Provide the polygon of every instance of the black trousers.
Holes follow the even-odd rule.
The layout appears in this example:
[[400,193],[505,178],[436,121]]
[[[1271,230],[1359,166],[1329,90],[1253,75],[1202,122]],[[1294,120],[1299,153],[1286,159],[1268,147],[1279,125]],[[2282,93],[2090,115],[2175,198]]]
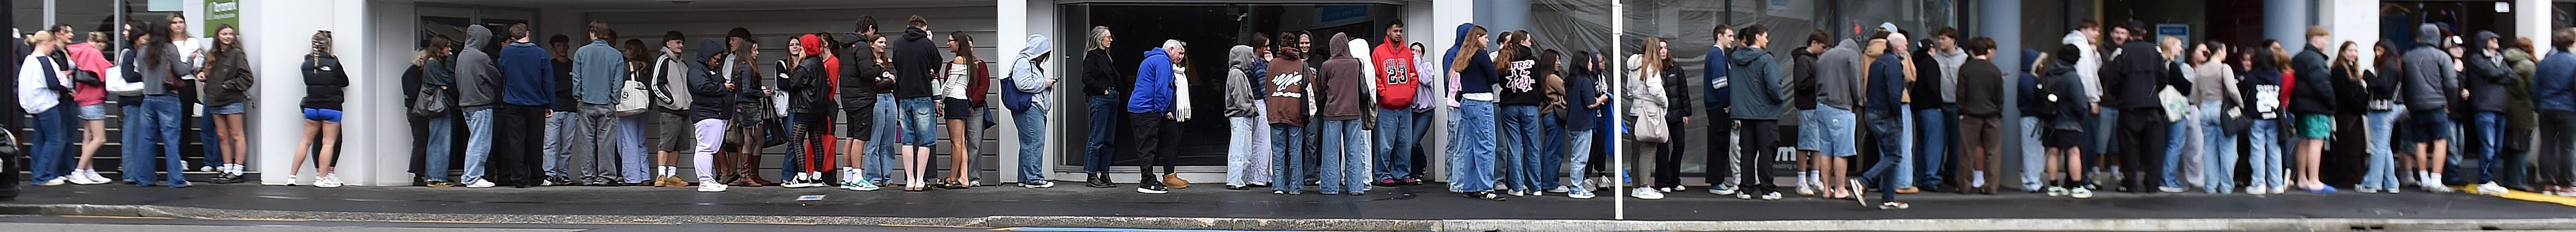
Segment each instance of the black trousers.
[[1775,162],[1778,149],[1776,145],[1779,138],[1777,120],[1742,120],[1742,130],[1739,135],[1741,149],[1737,159],[1739,165],[1737,168],[1741,173],[1738,187],[1748,194],[1762,194],[1752,190],[1771,191],[1774,185],[1770,168]]
[[[1134,127],[1133,139],[1139,161],[1140,174],[1142,178],[1139,184],[1159,184],[1161,179],[1156,174],[1154,167],[1158,165],[1163,167],[1163,174],[1172,174],[1174,169],[1174,164],[1169,161],[1172,152],[1178,149],[1178,143],[1165,141],[1165,138],[1178,139],[1181,133],[1176,121],[1160,113],[1129,113],[1130,126]],[[1275,183],[1279,184],[1301,184],[1299,183]]]
[[543,183],[544,174],[539,170],[546,155],[542,152],[544,121],[548,108],[544,106],[526,106],[503,104],[497,110],[494,119],[496,134],[492,155],[490,167],[494,167],[497,178],[486,178],[516,186],[531,186]]
[[[1686,144],[1690,141],[1686,133],[1669,133],[1671,142],[1661,144],[1667,147],[1658,151],[1654,157],[1655,161],[1652,173],[1648,174],[1652,177],[1652,187],[1661,188],[1679,187],[1679,164]],[[1686,128],[1686,122],[1679,117],[1670,117],[1665,121],[1674,128]],[[1705,121],[1725,121],[1723,120],[1701,120]],[[1710,176],[1723,176],[1719,174]]]
[[2168,141],[2166,135],[2169,130],[2169,125],[2163,117],[2161,110],[2141,109],[2122,110],[2123,116],[2118,118],[2115,135],[2121,135],[2114,141],[2122,152],[2119,155],[2121,170],[2126,176],[2123,181],[2123,185],[2133,191],[2152,191],[2153,187],[2161,183],[2160,177],[2163,152]]
[[2534,156],[2537,162],[2533,177],[2539,186],[2567,186],[2576,181],[2572,179],[2571,168],[2571,158],[2576,158],[2576,112],[2554,111],[2543,111],[2540,117],[2539,146]]
[[[1728,135],[1734,130],[1736,122],[1727,116],[1729,111],[1721,109],[1711,111],[1706,120],[1700,120],[1710,123],[1704,131],[1707,142],[1707,148],[1704,161],[1705,178],[1704,182],[1714,187],[1724,185],[1731,176],[1736,174],[1733,154],[1728,148],[1735,143],[1733,136]],[[1676,145],[1674,150],[1680,150],[1680,146]],[[1688,142],[1677,142],[1673,144],[1683,144]]]

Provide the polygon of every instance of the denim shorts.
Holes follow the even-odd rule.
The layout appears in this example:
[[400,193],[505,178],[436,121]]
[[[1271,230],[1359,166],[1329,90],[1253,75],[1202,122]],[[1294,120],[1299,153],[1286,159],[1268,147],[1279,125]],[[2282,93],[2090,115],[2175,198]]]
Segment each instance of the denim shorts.
[[1800,112],[1800,122],[1797,148],[1804,151],[1816,151],[1826,155],[1838,157],[1849,157],[1857,154],[1855,139],[1855,114],[1851,111],[1828,107],[1819,107]]
[[2453,128],[2453,123],[2446,110],[2418,110],[2407,112],[2406,128],[2429,129],[2427,130],[2411,134],[2416,135],[2417,141],[2423,142],[2427,142],[2435,140],[2445,140],[2449,139],[2450,135],[2447,128]]
[[900,144],[920,146],[930,146],[935,145],[935,132],[939,119],[933,105],[934,97],[915,97],[900,99],[898,104],[902,115],[902,131]]
[[105,108],[104,104],[95,104],[93,105],[86,105],[78,106],[78,113],[77,117],[82,120],[105,120]]
[[212,106],[208,109],[213,114],[221,115],[228,114],[241,114],[245,112],[245,103],[234,103],[217,106]]
[[342,118],[342,111],[334,109],[310,108],[302,108],[304,118],[308,120],[334,122],[340,122]]

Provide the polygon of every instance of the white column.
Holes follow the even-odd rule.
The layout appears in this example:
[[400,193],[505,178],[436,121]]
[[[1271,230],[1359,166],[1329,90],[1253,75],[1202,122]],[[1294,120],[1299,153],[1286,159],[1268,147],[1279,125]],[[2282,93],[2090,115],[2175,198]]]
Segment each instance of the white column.
[[[1006,108],[997,108],[990,112],[1000,123],[996,125],[995,129],[1000,141],[998,153],[1000,179],[1006,183],[1014,183],[1022,181],[1019,174],[1020,140],[1018,127],[1022,122],[1018,122],[1014,112]],[[1003,58],[990,58],[986,59],[998,62],[994,78],[1010,78],[1017,73],[1009,70],[1019,61],[1017,53],[1026,46],[1029,20],[1005,20],[997,20],[997,50]],[[1027,16],[1031,7],[1037,0],[1026,0],[1015,3],[1006,1],[996,4],[997,15],[1010,16]],[[996,91],[1016,91],[1007,86]]]
[[[1476,17],[1475,3],[1467,0],[1437,0],[1430,3],[1433,10],[1430,23],[1411,22],[1408,26],[1421,25],[1437,32],[1455,33],[1457,27],[1462,24],[1469,23]],[[1427,164],[1416,164],[1425,166],[1427,172],[1424,176],[1443,181],[1447,181],[1449,177],[1446,148],[1455,132],[1442,129],[1429,133],[1436,140],[1427,144],[1432,146],[1426,157]],[[1414,40],[1426,41],[1426,52],[1431,53],[1429,59],[1441,59],[1447,50],[1456,46],[1455,41],[1459,35],[1445,35],[1435,33],[1435,35]],[[1456,110],[1448,107],[1435,107],[1435,122],[1446,122],[1445,118],[1454,117]],[[1447,91],[1446,86],[1438,86],[1436,91]]]
[[390,2],[367,2],[361,7],[365,13],[361,18],[336,25],[335,35],[340,36],[341,62],[350,69],[352,82],[347,100],[350,120],[344,120],[342,145],[346,147],[340,167],[341,179],[354,185],[377,186],[408,186],[412,181],[410,153],[416,148],[411,146],[415,138],[410,137],[410,123],[405,102],[401,100],[410,90],[403,89],[399,77],[409,66],[409,59],[416,40],[417,19],[414,4]]
[[2544,0],[2512,0],[2511,5],[2511,16],[2516,33],[2512,36],[2528,38],[2532,39],[2538,48],[2544,50],[2548,50],[2553,28],[2551,18],[2552,10],[2549,6],[2552,1]]
[[2309,13],[2314,11],[2308,7],[2308,0],[2264,0],[2263,25],[2263,34],[2265,38],[2278,40],[2283,48],[2295,50],[2307,45],[2304,36],[2305,29],[2310,25],[2308,21]]
[[[264,77],[255,87],[258,98],[251,100],[250,125],[256,125],[250,139],[252,168],[263,171],[259,182],[266,184],[283,184],[295,178],[283,174],[292,169],[306,177],[296,184],[309,183],[316,174],[309,165],[291,164],[293,157],[309,153],[293,150],[298,146],[304,122],[300,110],[304,84],[299,77],[301,64],[310,46],[310,36],[318,30],[333,30],[337,46],[334,53],[341,58],[345,71],[352,74],[343,129],[348,135],[344,135],[337,167],[344,167],[342,179],[358,184],[372,184],[374,163],[384,159],[395,159],[408,163],[407,146],[383,147],[374,145],[386,143],[407,144],[401,137],[371,136],[381,134],[408,134],[391,132],[408,130],[395,99],[401,94],[388,91],[398,85],[396,78],[381,78],[369,64],[371,40],[366,30],[369,1],[293,0],[243,1],[243,40],[257,74]],[[408,46],[409,42],[382,46]],[[393,171],[400,172],[403,166],[396,165]]]
[[2359,63],[2366,69],[2375,69],[2372,64],[2376,60],[2370,55],[2371,49],[2380,39],[2379,3],[2363,1],[2320,2],[2322,19],[2319,26],[2327,28],[2331,33],[2329,37],[2332,44],[2316,45],[2330,56],[2341,50],[2339,46],[2346,41],[2351,41],[2362,47],[2360,51]]

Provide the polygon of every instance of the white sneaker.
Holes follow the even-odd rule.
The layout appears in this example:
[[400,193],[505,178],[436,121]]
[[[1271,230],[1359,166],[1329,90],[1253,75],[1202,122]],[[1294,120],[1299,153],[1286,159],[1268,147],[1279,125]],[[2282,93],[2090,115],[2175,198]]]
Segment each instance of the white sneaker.
[[92,178],[89,176],[84,174],[85,172],[76,170],[72,173],[65,176],[71,184],[82,185],[90,185],[106,183],[108,181]]
[[98,182],[97,184],[111,183],[115,181],[114,179],[108,178],[101,176],[98,172],[93,169],[89,170],[83,170],[80,174]]
[[1591,192],[1587,190],[1588,191],[1570,191],[1567,196],[1574,199],[1591,199],[1597,196]]
[[2079,199],[2088,199],[2094,196],[2093,192],[2090,190],[2082,188],[2074,188],[2076,189],[2071,189],[2069,195],[2074,198]]
[[38,184],[36,185],[43,186],[57,186],[62,185],[69,181],[69,177],[58,177]]
[[2245,192],[2252,195],[2265,195],[2269,194],[2269,188],[2258,186],[2250,186],[2246,188]]
[[1525,191],[1519,191],[1516,190],[1512,191],[1506,191],[1507,195],[1509,195],[1515,197],[1521,197],[1526,196],[1524,192]]
[[1782,198],[1781,194],[1777,192],[1768,192],[1765,194],[1760,196],[1759,198],[1766,201],[1778,200]]
[[1736,190],[1732,188],[1727,188],[1711,187],[1708,192],[1712,194],[1719,195],[1738,195]]
[[2187,190],[2186,188],[2174,187],[2158,187],[2158,190],[2164,193],[2178,193],[2183,192]]
[[2492,182],[2487,182],[2476,186],[2476,189],[2479,194],[2499,196],[2512,191]]
[[464,187],[471,188],[489,188],[494,187],[497,185],[487,180],[477,180],[467,185]]
[[1650,188],[1634,188],[1630,194],[1631,196],[1639,199],[1654,200],[1664,198],[1663,194]]
[[2067,195],[2068,191],[2067,188],[2060,187],[2056,186],[2046,187],[2046,195],[2052,197],[2058,197]]
[[1570,191],[1571,190],[1567,187],[1563,186],[1560,186],[1552,188],[1546,190],[1545,192],[1556,193],[1566,193]]
[[1797,188],[1796,193],[1801,196],[1815,196],[1816,192],[1812,185],[1800,184]]
[[2278,194],[2286,194],[2289,186],[2285,185],[2275,186],[2271,187],[2270,192]]
[[334,188],[341,187],[344,183],[335,177],[337,175],[325,175],[312,184],[316,187],[325,188]]
[[700,187],[696,190],[699,192],[723,192],[727,190],[728,186],[720,183],[708,182],[702,182]]

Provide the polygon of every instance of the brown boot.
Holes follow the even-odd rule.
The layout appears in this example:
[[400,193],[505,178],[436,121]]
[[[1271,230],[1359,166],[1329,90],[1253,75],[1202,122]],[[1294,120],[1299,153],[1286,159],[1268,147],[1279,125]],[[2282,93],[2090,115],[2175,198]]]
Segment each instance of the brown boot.
[[[713,155],[715,160],[715,164],[714,171],[715,179],[711,180],[701,180],[719,183],[724,183],[728,185],[737,184],[736,172],[733,165],[736,156],[729,153],[718,153]],[[700,167],[703,168],[710,168],[708,167]]]
[[735,170],[739,176],[736,182],[743,183],[739,186],[768,186],[776,184],[774,182],[763,179],[759,173],[758,165],[761,163],[762,156],[756,153],[740,155]]

